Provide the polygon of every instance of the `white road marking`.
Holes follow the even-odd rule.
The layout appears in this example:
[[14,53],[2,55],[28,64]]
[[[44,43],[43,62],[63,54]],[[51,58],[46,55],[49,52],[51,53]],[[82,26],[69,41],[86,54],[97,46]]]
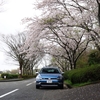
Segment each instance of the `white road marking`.
[[6,96],[19,90],[20,89],[16,89],[14,90],[13,90],[7,93],[0,96],[0,98],[2,98]]
[[36,82],[36,81],[33,82],[28,84],[25,86],[30,86],[32,84]]
[[28,86],[32,84],[33,83],[30,83],[25,86]]

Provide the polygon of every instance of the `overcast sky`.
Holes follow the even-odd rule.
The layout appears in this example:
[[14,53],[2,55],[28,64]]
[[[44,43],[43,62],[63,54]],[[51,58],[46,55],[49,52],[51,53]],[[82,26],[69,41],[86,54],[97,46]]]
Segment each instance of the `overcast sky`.
[[[22,19],[26,17],[31,17],[35,15],[35,14],[40,15],[38,14],[40,13],[35,10],[33,10],[33,1],[36,1],[34,0],[5,0],[5,4],[2,6],[3,12],[0,12],[0,35],[1,33],[4,34],[16,34],[18,32],[23,30],[24,29],[22,24],[21,19]],[[4,48],[0,47],[0,69],[1,71],[6,70],[11,70],[19,67],[17,65],[16,67],[13,63],[12,65],[12,60],[7,60],[10,58],[6,58],[8,57],[2,52],[2,49]]]

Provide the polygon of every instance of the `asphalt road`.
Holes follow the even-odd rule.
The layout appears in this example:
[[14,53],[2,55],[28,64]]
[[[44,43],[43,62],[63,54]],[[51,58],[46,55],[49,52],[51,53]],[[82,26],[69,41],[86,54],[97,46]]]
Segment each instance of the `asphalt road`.
[[8,82],[0,82],[0,100],[100,100],[100,83],[86,86],[78,88],[66,89],[50,88],[46,88],[36,89],[35,86],[35,79],[31,79],[29,80],[20,81]]

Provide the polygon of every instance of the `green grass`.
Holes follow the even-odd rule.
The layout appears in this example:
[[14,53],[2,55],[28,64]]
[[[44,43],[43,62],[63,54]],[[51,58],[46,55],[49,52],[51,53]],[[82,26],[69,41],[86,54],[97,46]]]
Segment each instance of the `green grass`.
[[77,84],[79,83],[75,84],[73,84],[72,87],[80,87],[85,86],[91,84],[91,82],[87,82],[83,83]]
[[0,80],[4,80],[1,78],[0,76]]
[[1,73],[0,76],[0,81],[2,78],[1,77]]
[[72,82],[69,80],[64,80],[64,83],[67,84],[72,85]]
[[72,84],[73,83],[69,80],[65,80],[64,82],[67,86],[68,85],[73,88],[80,87],[92,84],[100,83],[100,81],[90,82],[86,82],[82,83]]

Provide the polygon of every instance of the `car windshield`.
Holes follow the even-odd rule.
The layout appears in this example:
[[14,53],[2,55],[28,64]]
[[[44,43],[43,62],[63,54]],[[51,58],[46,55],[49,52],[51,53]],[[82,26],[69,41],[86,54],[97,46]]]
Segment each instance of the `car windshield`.
[[52,74],[53,72],[53,74],[60,73],[58,69],[54,68],[44,68],[39,72],[41,73],[45,73],[43,74],[50,73]]

